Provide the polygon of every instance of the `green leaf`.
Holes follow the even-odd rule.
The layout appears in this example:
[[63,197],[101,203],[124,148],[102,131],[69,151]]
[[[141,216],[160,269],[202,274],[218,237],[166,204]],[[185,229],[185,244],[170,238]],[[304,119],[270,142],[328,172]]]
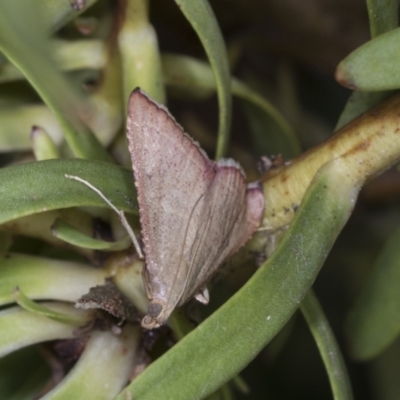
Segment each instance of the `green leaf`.
[[61,219],[57,219],[52,228],[52,233],[58,238],[66,242],[76,246],[86,248],[98,250],[109,251],[117,251],[124,250],[130,247],[132,243],[130,238],[127,234],[121,239],[117,241],[113,242],[109,242],[98,239],[95,239],[84,234],[80,232],[71,225]]
[[24,216],[55,209],[79,206],[89,206],[108,207],[100,197],[90,189],[78,182],[65,178],[65,174],[78,176],[88,181],[102,191],[103,193],[118,209],[132,213],[138,212],[133,181],[133,174],[129,171],[112,164],[86,160],[48,160],[23,164],[0,169],[0,224]]
[[202,98],[210,96],[216,89],[216,80],[212,69],[208,63],[189,56],[170,53],[162,53],[162,67],[164,82],[171,89],[182,91],[187,96],[198,98]]
[[219,107],[219,119],[218,140],[216,154],[216,160],[225,156],[229,141],[229,137],[231,121],[231,98],[230,75],[226,49],[223,37],[214,14],[207,0],[200,1],[186,0],[174,0],[196,32],[204,48],[214,73],[217,88]]
[[[73,41],[61,40],[51,40],[49,44],[50,45],[56,62],[62,71],[70,71],[84,69],[100,69],[105,67],[107,59],[106,54],[106,47],[103,41],[92,39],[86,40],[77,40]],[[22,73],[16,66],[9,62],[8,62],[0,67],[0,83],[10,82],[25,79],[25,77]]]
[[[123,113],[119,64],[119,55],[116,51],[110,55],[106,50],[105,43],[99,40],[77,40],[73,41],[57,40],[51,40],[48,44],[56,63],[62,71],[69,71],[79,69],[102,69],[102,79],[95,91],[86,97],[82,108],[89,107],[91,111],[87,115],[92,117],[86,121],[104,146],[108,146],[122,125]],[[3,140],[5,144],[5,150],[28,149],[30,145],[27,134],[33,125],[45,126],[57,143],[61,142],[62,134],[61,128],[54,115],[46,106],[34,104],[13,105],[0,110],[1,129],[0,142],[0,152],[3,148]],[[26,77],[14,65],[9,62],[0,67],[0,83],[24,79]],[[77,80],[80,86],[83,81]]]
[[[52,340],[72,338],[75,337],[75,330],[77,326],[56,321],[40,315],[24,310],[19,307],[13,307],[0,312],[0,357],[4,356],[16,350],[33,344]],[[54,303],[45,303],[45,306],[59,312],[75,314],[80,314],[81,310],[76,310],[71,304]]]
[[91,337],[78,361],[65,379],[45,396],[40,399],[45,400],[60,400],[83,399],[112,400],[117,395],[127,382],[130,377],[132,368],[135,364],[137,347],[139,340],[139,329],[130,325],[126,325],[121,334],[117,335],[111,332],[94,332]]
[[377,356],[396,340],[400,334],[400,321],[399,317],[400,303],[400,227],[388,239],[381,253],[376,261],[372,272],[364,288],[358,297],[354,306],[350,312],[348,317],[346,330],[350,346],[351,353],[353,357],[359,360],[366,360]]
[[53,299],[74,302],[80,297],[88,292],[91,287],[104,284],[105,279],[109,274],[106,270],[93,268],[87,265],[74,262],[60,261],[39,257],[20,255],[12,253],[0,256],[0,305],[8,304],[14,301],[13,291],[16,286],[20,287],[29,298],[34,299]]
[[335,240],[349,216],[359,189],[348,176],[341,160],[334,160],[324,167],[308,190],[294,220],[276,251],[246,284],[242,289],[202,324],[180,341],[168,352],[152,364],[129,385],[116,399],[123,400],[130,396],[136,400],[167,398],[178,400],[191,398],[202,399],[209,395],[244,368],[257,354],[282,328],[294,312],[312,284]]
[[[51,231],[51,227],[57,218],[61,218],[72,225],[81,232],[89,236],[95,235],[95,220],[92,216],[78,208],[68,208],[44,212],[30,215],[10,221],[1,225],[0,229],[5,231],[5,233],[15,234],[38,239],[51,245],[50,248],[59,247],[65,247],[72,248],[68,244],[56,238]],[[82,255],[87,259],[95,261],[96,255],[93,250],[86,249],[79,247],[74,247],[74,252]],[[107,216],[108,211],[103,209],[96,209],[96,211],[105,211]]]
[[62,322],[68,324],[73,324],[78,326],[83,325],[88,322],[89,318],[82,314],[76,313],[72,314],[68,314],[61,312],[53,310],[41,304],[35,302],[26,297],[24,293],[17,287],[13,291],[15,302],[22,308],[30,312],[47,317],[56,321]]
[[370,26],[371,37],[374,38],[379,35],[394,29],[398,26],[398,12],[399,6],[397,0],[366,0]]
[[367,91],[378,91],[398,89],[400,86],[400,71],[398,67],[400,60],[400,46],[398,45],[400,38],[400,27],[379,36],[359,47],[348,56],[338,65],[335,76],[339,83],[354,90]]
[[[89,129],[85,121],[89,121],[94,112],[90,104],[78,87],[66,78],[59,70],[51,57],[50,46],[44,31],[44,27],[41,23],[41,10],[45,5],[35,7],[32,3],[13,2],[7,1],[2,3],[0,18],[0,49],[22,72],[56,116],[63,127],[66,139],[71,149],[77,157],[102,160],[111,162],[113,160]],[[37,18],[30,17],[35,14]]]
[[349,400],[353,399],[351,386],[348,374],[341,352],[334,335],[321,307],[313,291],[311,289],[304,299],[300,307],[315,340],[322,358],[329,378],[334,400]]
[[[396,28],[398,25],[398,0],[367,0],[367,6],[370,25],[370,30],[372,39],[384,33]],[[353,92],[346,104],[345,108],[341,114],[334,131],[339,130],[339,129],[369,109],[380,103],[392,94],[391,92],[384,91],[382,92]]]

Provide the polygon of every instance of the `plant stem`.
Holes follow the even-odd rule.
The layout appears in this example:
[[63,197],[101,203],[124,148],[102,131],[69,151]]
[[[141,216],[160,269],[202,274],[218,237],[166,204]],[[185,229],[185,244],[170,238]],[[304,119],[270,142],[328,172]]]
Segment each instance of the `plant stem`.
[[300,305],[303,316],[306,320],[312,334],[317,345],[325,366],[329,378],[334,399],[337,400],[349,400],[353,399],[352,391],[350,382],[346,367],[336,340],[322,309],[317,298],[311,288]]
[[292,219],[303,197],[306,190],[320,167],[331,160],[341,158],[346,166],[346,172],[352,180],[361,184],[397,163],[400,158],[400,136],[399,132],[400,114],[400,95],[395,95],[385,102],[348,124],[328,140],[304,153],[289,164],[279,168],[268,171],[263,178],[263,184],[265,200],[265,211],[262,225],[266,230],[273,232],[287,225]]
[[125,2],[125,9],[120,11],[124,18],[121,28],[118,34],[118,46],[121,54],[124,95],[124,104],[127,104],[128,99],[132,90],[139,86],[147,92],[152,98],[161,103],[165,103],[165,92],[162,77],[161,61],[158,46],[157,34],[149,21],[148,8],[148,0],[130,0]]

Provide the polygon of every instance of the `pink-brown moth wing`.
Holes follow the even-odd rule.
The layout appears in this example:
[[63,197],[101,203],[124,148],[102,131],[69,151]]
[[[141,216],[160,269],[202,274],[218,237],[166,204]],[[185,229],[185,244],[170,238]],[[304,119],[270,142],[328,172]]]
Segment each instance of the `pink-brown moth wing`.
[[262,192],[257,186],[247,187],[243,173],[238,165],[230,159],[214,163],[183,130],[165,108],[155,103],[139,90],[135,89],[131,95],[128,106],[127,133],[138,199],[146,264],[144,274],[144,281],[150,302],[147,315],[142,322],[143,326],[150,329],[157,327],[167,320],[174,308],[197,294],[223,261],[245,243],[258,226],[262,218],[263,204]]
[[216,162],[216,174],[201,201],[202,209],[198,221],[191,220],[190,224],[197,225],[196,239],[191,243],[187,243],[184,256],[190,264],[194,266],[190,271],[178,305],[184,304],[188,300],[199,292],[207,281],[212,277],[221,264],[247,242],[259,225],[261,220],[264,208],[264,200],[262,192],[257,184],[247,186],[244,175],[239,165],[231,159]]

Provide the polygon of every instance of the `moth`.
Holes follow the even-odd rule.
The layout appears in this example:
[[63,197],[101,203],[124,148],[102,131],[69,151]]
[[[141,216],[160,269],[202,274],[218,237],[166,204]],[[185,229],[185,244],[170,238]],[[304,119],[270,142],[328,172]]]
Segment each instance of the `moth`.
[[247,242],[260,224],[264,208],[264,196],[258,183],[247,184],[244,173],[238,163],[231,159],[222,160],[215,162],[209,159],[205,152],[189,137],[166,109],[152,100],[138,88],[131,93],[128,105],[127,134],[138,200],[145,264],[143,271],[143,279],[149,301],[148,311],[142,322],[143,328],[152,329],[165,323],[175,307],[182,305],[193,297],[204,303],[209,302],[205,286],[223,262]]

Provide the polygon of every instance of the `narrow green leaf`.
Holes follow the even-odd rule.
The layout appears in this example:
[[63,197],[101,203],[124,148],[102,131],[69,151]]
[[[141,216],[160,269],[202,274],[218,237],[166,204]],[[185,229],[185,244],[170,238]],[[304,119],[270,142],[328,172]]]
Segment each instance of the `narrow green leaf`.
[[[74,41],[56,40],[51,40],[48,44],[56,63],[62,71],[68,71],[79,69],[102,69],[102,79],[95,91],[85,97],[83,107],[88,109],[88,113],[81,115],[104,146],[108,146],[123,123],[123,113],[121,89],[120,66],[119,54],[115,52],[107,52],[105,43],[99,40],[78,40]],[[10,140],[14,147],[10,150],[28,147],[26,133],[34,125],[43,126],[41,122],[45,116],[47,124],[54,120],[55,130],[60,138],[57,142],[61,141],[62,134],[60,125],[55,118],[53,113],[45,106],[21,104],[13,105],[0,110],[1,125],[0,152],[2,148],[2,141]],[[14,64],[8,63],[0,68],[0,82],[7,82],[24,79],[25,77]],[[38,114],[27,114],[33,108]],[[82,84],[82,80],[77,80],[78,85]],[[48,131],[53,137],[52,131]]]
[[322,169],[308,190],[294,220],[276,251],[246,284],[243,288],[217,311],[192,332],[176,344],[173,348],[151,365],[130,384],[116,399],[123,400],[130,396],[136,400],[167,398],[178,400],[191,398],[204,399],[243,369],[286,323],[308,291],[340,231],[350,215],[358,190],[348,176],[341,160],[334,160]]
[[61,219],[57,219],[52,228],[52,233],[58,238],[66,242],[76,246],[86,248],[98,250],[109,251],[117,251],[124,250],[130,247],[132,243],[130,238],[127,234],[121,239],[117,241],[113,242],[109,242],[98,239],[95,239],[84,234],[80,232],[75,228],[71,225]]
[[[45,5],[35,8],[32,3],[2,2],[2,9],[0,15],[0,49],[23,73],[58,119],[63,127],[66,139],[71,149],[77,157],[102,160],[112,162],[111,158],[95,136],[91,133],[84,121],[90,119],[90,115],[94,113],[89,102],[84,97],[77,87],[60,72],[50,55],[50,46],[45,36],[44,27],[40,22],[41,10]],[[31,18],[31,15],[37,15],[39,18]]]
[[374,38],[379,35],[394,29],[398,26],[398,13],[399,5],[397,0],[366,0],[369,19],[370,26],[371,38]]
[[372,272],[364,288],[357,299],[356,303],[349,314],[346,329],[351,352],[354,358],[361,360],[366,360],[377,356],[398,338],[400,334],[400,321],[399,317],[400,303],[400,227],[388,239],[381,253],[376,261]]
[[229,140],[231,120],[231,98],[230,75],[226,49],[224,42],[223,37],[214,14],[207,0],[200,1],[186,0],[175,0],[178,6],[193,27],[202,43],[214,73],[217,88],[219,107],[219,119],[218,140],[216,154],[216,160],[225,156]]
[[[68,244],[56,238],[51,232],[51,227],[57,218],[61,218],[72,225],[81,232],[91,237],[95,232],[94,217],[77,208],[68,208],[44,212],[30,215],[10,221],[1,225],[0,229],[6,233],[10,233],[27,237],[38,239],[51,245],[50,247],[70,247]],[[82,255],[91,261],[97,257],[93,250],[76,247],[73,250],[77,253]],[[97,209],[101,211],[102,209]]]
[[[235,78],[232,78],[232,93],[245,101],[250,109],[249,112],[253,112],[255,118],[250,118],[250,123],[253,124],[253,131],[257,133],[255,147],[259,153],[259,155],[283,153],[286,158],[292,158],[300,152],[300,144],[291,127],[277,109],[269,102],[242,82]],[[207,63],[197,60],[191,57],[171,54],[163,54],[162,59],[164,78],[167,85],[173,88],[183,89],[190,94],[195,95],[202,95],[208,93],[216,88],[216,84],[214,76],[210,67]]]
[[89,318],[83,314],[76,313],[68,314],[51,309],[47,307],[42,304],[37,303],[26,297],[24,293],[17,287],[13,291],[15,302],[22,308],[37,315],[41,315],[56,321],[61,322],[68,324],[72,324],[77,326],[82,325],[88,322]]
[[24,75],[21,72],[15,65],[9,62],[6,62],[0,66],[0,83],[3,83],[16,81],[25,79]]
[[119,209],[132,213],[138,213],[132,172],[112,164],[94,161],[73,159],[75,160],[48,160],[23,164],[0,169],[0,224],[21,217],[44,211],[79,206],[89,206],[108,207],[100,197],[90,189],[78,182],[65,178],[65,174],[78,176],[88,181],[101,190],[108,199]]
[[111,332],[97,332],[93,333],[77,363],[65,378],[52,390],[48,394],[41,398],[41,400],[60,400],[83,399],[110,400],[114,399],[127,382],[131,374],[131,371],[135,363],[137,346],[139,341],[139,329],[130,325],[126,325],[121,334],[116,335]]
[[51,299],[74,302],[80,297],[88,292],[91,287],[104,284],[104,282],[109,273],[103,269],[97,269],[84,264],[72,262],[60,261],[39,257],[20,255],[12,253],[0,256],[0,305],[8,304],[14,302],[13,291],[17,285],[30,299]]
[[162,53],[162,70],[165,84],[172,89],[183,91],[185,95],[197,98],[202,98],[210,96],[216,89],[216,82],[214,73],[209,63],[184,55],[169,53]]
[[[73,338],[76,326],[53,320],[41,315],[38,315],[29,311],[24,310],[19,307],[13,307],[0,312],[0,357],[4,356],[14,351],[33,344],[51,340]],[[78,314],[82,312],[76,309],[71,305],[59,303],[45,303],[46,306],[56,311],[65,313]]]
[[367,91],[378,91],[398,89],[400,86],[400,71],[398,67],[400,60],[400,46],[398,45],[400,38],[400,27],[379,36],[366,43],[354,51],[348,56],[338,65],[335,76],[339,83],[354,90]]
[[[106,63],[106,47],[103,41],[92,39],[86,40],[77,40],[73,41],[59,40],[51,40],[49,44],[51,48],[55,61],[62,71],[70,71],[82,69],[100,69],[104,67]],[[10,82],[25,79],[24,75],[16,66],[9,62],[8,62],[0,67],[0,83]]]
[[351,386],[348,374],[341,352],[334,335],[321,307],[314,293],[311,289],[305,297],[300,307],[317,345],[325,366],[329,378],[334,400],[352,400],[353,398]]

